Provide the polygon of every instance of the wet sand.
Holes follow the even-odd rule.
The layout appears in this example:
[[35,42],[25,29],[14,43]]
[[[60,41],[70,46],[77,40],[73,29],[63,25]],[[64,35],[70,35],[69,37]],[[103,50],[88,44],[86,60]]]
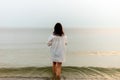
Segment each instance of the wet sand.
[[[66,66],[62,68],[61,80],[120,80],[120,68],[110,68],[94,67],[74,67]],[[0,68],[0,80],[52,80],[52,78],[50,78],[54,75],[52,75],[51,66],[49,67],[27,67],[23,68],[25,67],[21,68]]]
[[[53,80],[51,78],[47,77],[38,77],[34,78],[26,77],[15,77],[17,78],[12,77],[8,77],[6,78],[2,77],[1,79],[0,77],[0,80]],[[81,78],[71,79],[67,79],[63,78],[60,80],[110,80],[106,78],[97,79],[99,78],[93,78],[95,79],[91,78],[87,79],[88,78]],[[113,80],[117,80],[119,79],[115,79]]]
[[1,78],[0,79],[1,80],[51,80],[51,79],[47,77],[43,77],[33,78],[26,77],[28,78],[23,77],[19,77],[13,78],[15,77],[10,77],[4,78],[5,77]]

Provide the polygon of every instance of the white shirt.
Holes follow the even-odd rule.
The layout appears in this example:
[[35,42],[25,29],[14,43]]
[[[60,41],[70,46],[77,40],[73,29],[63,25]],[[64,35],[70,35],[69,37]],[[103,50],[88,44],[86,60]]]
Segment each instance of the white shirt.
[[47,43],[49,47],[50,45],[50,49],[52,60],[52,61],[57,62],[64,62],[65,60],[65,54],[66,50],[65,46],[67,45],[67,36],[62,36],[50,35],[50,37],[48,39],[48,43]]

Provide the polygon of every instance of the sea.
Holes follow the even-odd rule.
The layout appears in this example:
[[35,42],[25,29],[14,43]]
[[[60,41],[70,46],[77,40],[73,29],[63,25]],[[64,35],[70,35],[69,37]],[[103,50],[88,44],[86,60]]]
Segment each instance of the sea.
[[[64,28],[65,35],[67,35],[68,43],[66,47],[67,48],[66,55],[66,61],[61,64],[64,66],[75,66],[80,67],[84,66],[86,67],[90,66],[97,67],[120,67],[120,29],[110,28]],[[0,28],[0,67],[37,67],[52,66],[51,56],[50,49],[47,45],[47,41],[49,36],[52,34],[53,30],[53,28]]]

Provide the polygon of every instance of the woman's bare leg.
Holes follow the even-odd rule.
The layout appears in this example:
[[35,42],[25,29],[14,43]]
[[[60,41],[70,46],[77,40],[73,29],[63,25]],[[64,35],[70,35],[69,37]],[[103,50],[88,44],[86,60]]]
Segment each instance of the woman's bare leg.
[[56,66],[56,62],[53,62],[52,70],[53,74],[53,80],[55,79],[56,75],[56,69],[57,71]]
[[60,80],[61,74],[61,69],[62,63],[60,62],[55,63],[57,64],[57,73],[56,74],[57,80]]

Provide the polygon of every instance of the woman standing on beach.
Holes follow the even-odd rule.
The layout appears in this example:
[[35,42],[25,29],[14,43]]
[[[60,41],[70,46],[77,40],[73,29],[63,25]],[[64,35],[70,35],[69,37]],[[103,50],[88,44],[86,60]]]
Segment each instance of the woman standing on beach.
[[48,46],[50,46],[50,50],[53,64],[52,68],[54,77],[55,79],[60,80],[61,72],[62,61],[63,63],[65,60],[65,47],[67,44],[67,35],[66,37],[63,31],[62,26],[60,23],[56,23],[55,25],[53,34],[49,36],[51,37],[48,38]]

